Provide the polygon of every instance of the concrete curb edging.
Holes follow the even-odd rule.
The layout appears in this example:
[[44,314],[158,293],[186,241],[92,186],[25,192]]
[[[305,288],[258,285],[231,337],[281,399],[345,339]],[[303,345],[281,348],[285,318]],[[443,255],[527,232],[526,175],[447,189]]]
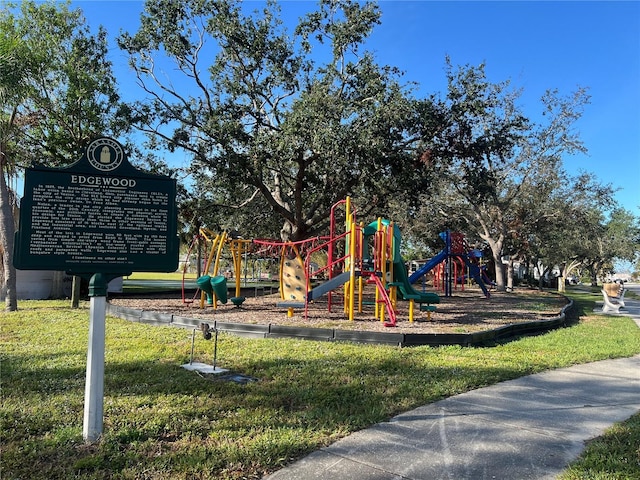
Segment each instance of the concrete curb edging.
[[[473,346],[486,345],[518,336],[536,334],[562,327],[566,324],[566,312],[574,306],[573,300],[569,300],[557,317],[516,324],[510,324],[491,330],[481,332],[453,334],[423,334],[361,331],[321,328],[299,327],[270,324],[262,325],[216,321],[208,322],[212,328],[240,336],[254,338],[280,338],[284,337],[320,341],[348,341],[357,343],[384,344],[403,347],[414,346],[435,346],[450,345]],[[196,328],[205,320],[151,311],[139,310],[127,307],[118,306],[107,303],[107,314],[122,319],[157,326],[174,326],[184,328]]]

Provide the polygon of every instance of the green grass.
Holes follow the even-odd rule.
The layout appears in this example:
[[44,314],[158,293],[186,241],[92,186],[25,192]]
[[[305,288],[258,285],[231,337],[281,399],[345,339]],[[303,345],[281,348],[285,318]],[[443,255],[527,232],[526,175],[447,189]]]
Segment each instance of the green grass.
[[640,478],[640,412],[626,421],[613,426],[602,436],[590,442],[578,461],[572,463],[558,480],[624,480]]
[[[640,353],[640,330],[629,318],[592,315],[594,295],[572,292],[581,320],[571,327],[502,344],[492,348],[430,347],[404,348],[281,339],[255,340],[220,334],[218,365],[259,379],[245,386],[199,375],[179,367],[190,359],[191,331],[170,327],[151,327],[112,318],[107,319],[104,434],[99,442],[87,445],[81,440],[89,309],[69,310],[65,301],[20,302],[20,311],[0,314],[1,388],[0,418],[2,479],[99,479],[258,478],[303,455],[352,432],[388,418],[400,412],[462,392],[544,370]],[[197,336],[195,358],[210,364],[213,345]]]
[[[161,272],[134,272],[129,276],[125,277],[126,279],[137,280],[168,280],[181,281],[183,277],[182,272],[163,273]],[[194,279],[196,275],[194,274],[188,274],[186,278]]]
[[[159,272],[135,272],[125,278],[125,280],[143,281],[153,281],[148,284],[143,286],[127,284],[127,281],[123,286],[123,293],[141,295],[147,293],[153,293],[167,290],[167,286],[162,283],[167,281],[182,282],[184,275],[180,272],[165,273]],[[245,282],[242,278],[241,285],[243,288],[266,287],[277,287],[279,283],[262,281],[258,282]],[[190,273],[184,278],[188,282],[192,282],[196,280],[196,273]],[[228,288],[232,289],[235,285],[235,279],[232,278],[227,281]],[[157,280],[159,285],[152,282]]]

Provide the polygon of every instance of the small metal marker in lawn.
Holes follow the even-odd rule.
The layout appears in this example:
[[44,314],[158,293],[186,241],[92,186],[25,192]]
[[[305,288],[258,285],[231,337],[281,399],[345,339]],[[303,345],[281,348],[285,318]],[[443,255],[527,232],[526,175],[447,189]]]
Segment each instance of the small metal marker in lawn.
[[[194,328],[192,334],[190,362],[187,364],[182,365],[182,367],[188,370],[208,374],[218,374],[227,372],[229,370],[217,367],[218,330],[216,328],[211,329],[208,323],[200,323],[199,328],[198,329]],[[205,363],[193,361],[196,332],[199,330],[202,332],[203,336],[206,340],[210,340],[212,337],[212,330],[214,333],[214,343],[213,364],[209,365]]]
[[[194,371],[203,374],[211,374],[216,375],[216,380],[234,382],[243,385],[259,380],[247,375],[231,372],[227,369],[217,367],[218,337],[219,332],[217,328],[211,328],[209,324],[205,323],[200,323],[199,327],[193,329],[192,336],[190,362],[181,366],[187,370]],[[196,333],[199,329],[201,331],[205,340],[210,340],[214,337],[213,363],[211,365],[201,362],[193,362]]]
[[148,174],[137,169],[130,164],[122,146],[112,138],[100,137],[90,143],[81,159],[65,169],[37,166],[26,168],[24,192],[20,212],[20,229],[16,234],[14,264],[17,269],[30,270],[56,270],[89,278],[90,319],[85,390],[83,437],[86,441],[96,441],[102,433],[103,424],[105,329],[107,284],[111,279],[137,272],[171,272],[177,270],[179,249],[175,200],[176,192],[176,181],[167,176]]

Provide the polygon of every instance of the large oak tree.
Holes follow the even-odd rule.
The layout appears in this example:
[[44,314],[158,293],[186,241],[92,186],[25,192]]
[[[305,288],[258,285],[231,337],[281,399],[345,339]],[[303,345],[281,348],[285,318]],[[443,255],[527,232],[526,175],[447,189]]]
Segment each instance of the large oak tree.
[[381,18],[377,5],[346,0],[321,0],[317,10],[302,17],[294,32],[287,32],[280,19],[280,7],[274,2],[267,2],[261,11],[245,12],[256,5],[229,0],[153,1],[146,2],[139,32],[120,36],[119,45],[129,53],[132,66],[149,98],[131,105],[130,121],[172,150],[180,149],[189,153],[199,203],[223,210],[229,215],[242,211],[244,227],[251,228],[251,222],[262,222],[265,207],[281,221],[281,238],[296,240],[321,234],[327,228],[331,205],[349,195],[356,197],[361,218],[370,213],[382,213],[390,200],[407,191],[410,184],[419,190],[429,175],[417,168],[421,140],[435,128],[435,104],[412,99],[409,88],[400,84],[401,73],[391,67],[378,65],[371,53],[362,50],[362,43]]

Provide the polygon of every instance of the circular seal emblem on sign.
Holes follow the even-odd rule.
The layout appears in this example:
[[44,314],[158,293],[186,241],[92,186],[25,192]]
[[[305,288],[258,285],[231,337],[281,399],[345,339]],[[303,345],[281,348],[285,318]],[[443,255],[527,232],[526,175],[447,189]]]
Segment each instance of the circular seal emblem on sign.
[[108,172],[114,170],[122,163],[124,156],[124,152],[122,147],[117,141],[107,138],[100,138],[93,141],[87,148],[86,153],[89,163],[98,170],[104,172]]

